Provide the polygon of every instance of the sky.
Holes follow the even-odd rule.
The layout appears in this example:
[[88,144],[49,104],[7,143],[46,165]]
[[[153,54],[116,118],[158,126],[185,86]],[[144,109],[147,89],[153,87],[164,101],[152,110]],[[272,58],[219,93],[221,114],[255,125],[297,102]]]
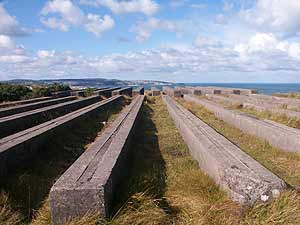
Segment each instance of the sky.
[[300,0],[175,0],[171,1],[145,0],[0,0],[0,80],[21,79],[95,78],[101,78],[131,80],[158,80],[189,83],[194,82],[243,82],[258,83],[262,82],[275,83],[300,83]]

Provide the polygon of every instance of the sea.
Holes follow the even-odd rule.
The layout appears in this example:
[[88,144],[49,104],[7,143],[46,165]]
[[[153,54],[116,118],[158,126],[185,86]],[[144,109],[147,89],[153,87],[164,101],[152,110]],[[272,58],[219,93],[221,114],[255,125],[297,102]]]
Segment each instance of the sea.
[[182,83],[178,84],[171,85],[173,86],[194,86],[192,87],[199,86],[212,86],[225,87],[238,88],[255,89],[260,93],[271,95],[275,93],[283,93],[300,92],[300,83]]

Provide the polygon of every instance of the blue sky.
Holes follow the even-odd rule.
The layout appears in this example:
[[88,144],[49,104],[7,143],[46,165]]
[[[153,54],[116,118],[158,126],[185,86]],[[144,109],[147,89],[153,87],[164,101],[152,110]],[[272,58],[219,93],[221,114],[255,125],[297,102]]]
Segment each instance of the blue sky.
[[160,1],[156,0],[33,0],[28,1],[18,0],[0,0],[0,80],[23,78],[33,79],[56,78],[93,78],[97,77],[125,79],[150,79],[185,82],[300,82],[300,41],[299,37],[300,25],[300,1],[272,0],[189,0]]

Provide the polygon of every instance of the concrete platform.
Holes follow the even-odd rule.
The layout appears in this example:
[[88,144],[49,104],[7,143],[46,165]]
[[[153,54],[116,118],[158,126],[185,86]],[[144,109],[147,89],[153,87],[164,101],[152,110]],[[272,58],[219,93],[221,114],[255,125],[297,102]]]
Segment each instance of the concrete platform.
[[112,92],[115,90],[120,89],[120,87],[115,87],[111,88],[108,88],[97,90],[93,92],[95,95],[102,96],[107,98],[112,96]]
[[51,141],[51,139],[55,134],[57,130],[71,125],[78,122],[81,119],[96,115],[100,111],[105,109],[105,108],[117,103],[121,100],[122,96],[115,96],[111,98],[85,107],[73,112],[36,126],[4,138],[0,139],[0,175],[3,175],[10,171],[13,171],[18,165],[34,156],[37,151],[42,151],[41,147],[47,142]]
[[42,97],[40,98],[36,98],[24,100],[16,101],[12,101],[0,103],[0,108],[12,107],[13,106],[20,105],[29,104],[31,103],[43,101],[53,99],[53,97]]
[[114,195],[118,190],[119,180],[123,175],[127,165],[127,157],[130,150],[130,142],[133,135],[142,104],[145,96],[140,95],[135,98],[129,106],[127,106],[117,118],[90,146],[71,166],[57,181],[53,186],[50,192],[50,203],[52,215],[52,220],[54,225],[64,224],[71,219],[82,216],[89,212],[96,212],[105,217],[109,215],[111,207],[111,202]]
[[263,201],[278,196],[286,187],[285,182],[248,155],[227,139],[179,104],[170,97],[168,96],[163,96],[164,102],[166,103],[169,112],[182,136],[189,148],[191,155],[199,162],[199,166],[224,190],[228,193],[233,200],[246,205],[252,205],[257,201]]
[[133,90],[133,96],[142,95],[144,95],[144,88],[142,85],[141,87],[137,87],[134,89]]
[[9,116],[0,118],[0,138],[20,131],[31,127],[43,122],[53,119],[57,117],[86,106],[94,103],[101,100],[101,96],[92,96],[82,99],[78,99],[73,101],[61,103],[54,105],[49,106],[42,108],[29,111]]
[[132,87],[127,87],[123,88],[112,91],[112,96],[119,95],[124,95],[132,97]]
[[38,102],[27,104],[16,106],[0,109],[0,118],[3,117],[9,116],[11,115],[20,113],[48,106],[57,104],[74,100],[77,98],[73,96],[71,96],[69,97],[58,98],[42,101],[43,102]]
[[260,119],[249,115],[232,110],[226,109],[222,106],[216,103],[207,100],[201,99],[191,95],[185,95],[184,98],[185,100],[194,102],[203,106],[214,113],[216,117],[237,128],[241,130],[246,133],[256,136],[259,138],[268,142],[275,147],[276,147],[288,152],[300,152],[300,130],[293,128],[268,120],[264,119]]

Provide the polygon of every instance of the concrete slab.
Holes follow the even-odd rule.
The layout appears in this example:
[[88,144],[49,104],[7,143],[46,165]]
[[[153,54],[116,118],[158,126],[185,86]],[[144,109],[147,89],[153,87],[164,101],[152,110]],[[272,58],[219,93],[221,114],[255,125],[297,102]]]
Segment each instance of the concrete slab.
[[226,109],[220,105],[216,103],[207,100],[201,99],[191,95],[185,95],[184,98],[185,100],[194,102],[203,106],[214,113],[216,117],[237,128],[241,130],[246,133],[256,136],[259,138],[268,142],[275,147],[276,147],[288,152],[300,152],[300,130],[283,125],[269,120],[261,119],[242,113],[232,110]]
[[133,90],[133,96],[142,95],[144,95],[144,87],[142,86],[140,87],[138,87]]
[[35,153],[40,150],[40,147],[48,141],[55,134],[58,129],[72,125],[73,123],[77,123],[79,120],[87,117],[94,116],[100,111],[110,106],[119,102],[123,98],[120,96],[114,96],[114,97],[85,107],[77,110],[73,112],[36,126],[4,138],[0,139],[0,176],[5,174],[9,171],[13,171],[18,165],[34,156]]
[[1,109],[0,110],[0,118],[3,117],[9,116],[11,115],[20,113],[48,106],[57,104],[74,100],[77,98],[74,96],[70,96],[68,97],[58,98],[47,100],[40,102],[36,102],[28,104],[21,105],[9,107]]
[[109,215],[111,208],[111,202],[116,191],[118,191],[118,184],[126,169],[128,153],[130,150],[130,142],[133,135],[142,104],[145,96],[140,95],[135,98],[130,105],[126,107],[110,127],[108,127],[82,155],[71,166],[58,180],[53,186],[50,192],[50,203],[52,215],[52,220],[54,225],[64,224],[71,219],[82,216],[89,212],[96,212],[105,218]]
[[101,96],[92,96],[82,99],[78,99],[73,101],[60,103],[55,105],[48,106],[43,108],[33,110],[17,114],[5,117],[0,118],[0,138],[12,134],[39,124],[40,122],[44,122],[57,117],[86,106],[94,103],[101,100]]
[[199,166],[224,190],[228,193],[233,200],[246,205],[252,205],[257,201],[274,198],[286,188],[285,182],[248,155],[227,139],[179,104],[170,97],[168,96],[163,96],[164,102],[166,103],[169,112],[182,136],[189,148],[191,155],[199,162]]
[[53,99],[53,97],[42,97],[40,98],[36,98],[24,100],[16,101],[12,101],[0,103],[0,108],[12,107],[13,106],[20,105],[29,104],[31,103],[43,101]]

